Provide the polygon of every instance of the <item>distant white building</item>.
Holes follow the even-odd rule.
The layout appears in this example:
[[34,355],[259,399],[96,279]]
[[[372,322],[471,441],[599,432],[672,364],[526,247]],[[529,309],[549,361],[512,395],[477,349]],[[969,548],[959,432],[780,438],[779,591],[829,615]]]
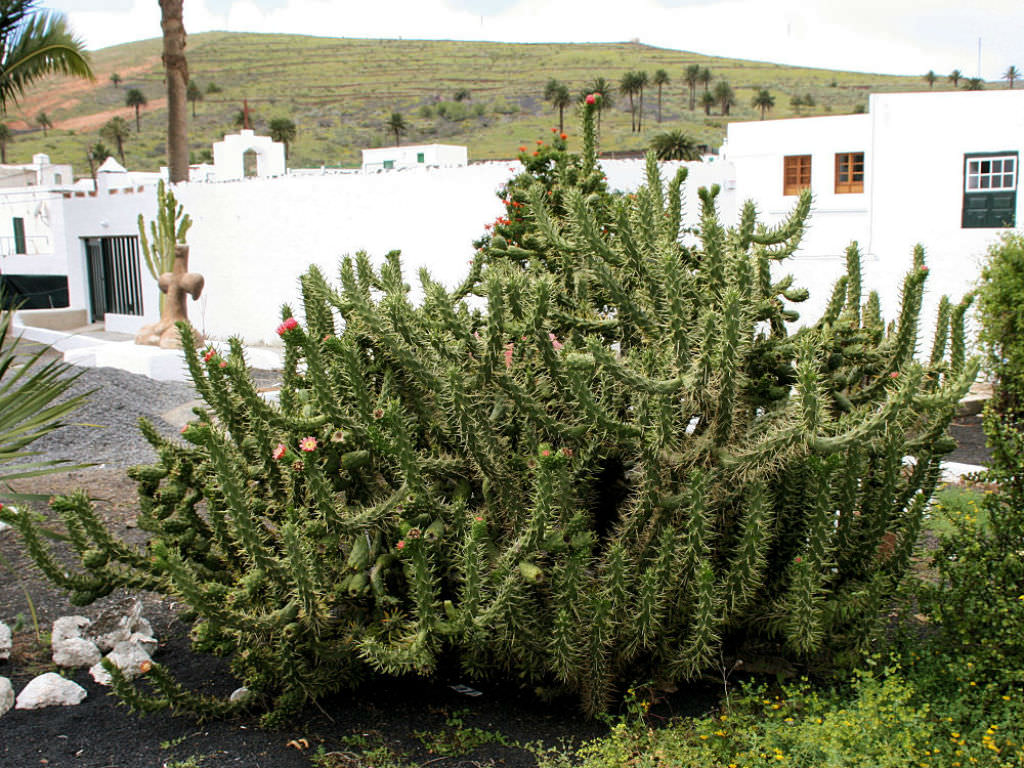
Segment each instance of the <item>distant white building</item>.
[[54,186],[69,185],[73,183],[72,166],[68,164],[52,164],[48,155],[40,153],[33,155],[32,164],[10,165],[0,165],[0,188],[35,186]]
[[213,150],[214,158],[212,180],[219,181],[226,181],[247,178],[262,178],[283,175],[287,172],[284,143],[274,141],[268,136],[257,136],[253,130],[243,129],[237,134],[225,135],[222,141],[214,143]]
[[421,167],[459,167],[468,165],[468,149],[464,146],[438,144],[385,147],[362,150],[362,168],[364,172]]

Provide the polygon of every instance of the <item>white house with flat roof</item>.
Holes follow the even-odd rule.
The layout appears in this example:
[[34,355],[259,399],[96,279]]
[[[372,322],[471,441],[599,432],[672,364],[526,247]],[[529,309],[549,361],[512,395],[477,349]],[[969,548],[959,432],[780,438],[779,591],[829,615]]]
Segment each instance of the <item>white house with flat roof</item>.
[[468,151],[465,146],[438,144],[385,147],[362,150],[362,168],[364,172],[422,167],[459,167],[468,165]]
[[1024,150],[1024,91],[997,91],[871,94],[867,113],[729,124],[724,155],[734,169],[736,201],[753,200],[766,221],[779,220],[792,208],[800,190],[808,186],[815,197],[808,232],[794,260],[782,266],[810,289],[815,306],[820,307],[828,300],[828,288],[842,271],[845,248],[856,239],[863,255],[867,286],[879,290],[887,317],[892,317],[898,305],[900,281],[910,265],[913,246],[924,245],[930,270],[925,318],[943,292],[958,300],[977,280],[984,255],[1001,234],[1022,224],[1018,193],[1020,157]]

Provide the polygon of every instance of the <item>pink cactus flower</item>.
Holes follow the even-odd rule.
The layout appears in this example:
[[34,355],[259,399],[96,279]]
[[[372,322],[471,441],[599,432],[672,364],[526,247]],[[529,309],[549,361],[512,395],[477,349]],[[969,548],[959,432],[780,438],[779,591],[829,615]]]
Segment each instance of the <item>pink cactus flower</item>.
[[294,317],[289,317],[280,324],[277,329],[278,336],[282,336],[289,331],[298,327],[298,323]]
[[514,351],[514,343],[508,343],[505,347],[504,353],[505,365],[507,369],[511,368]]
[[315,451],[318,445],[318,442],[316,438],[311,436],[306,437],[301,439],[299,443],[300,450],[304,452],[311,452]]
[[285,445],[280,442],[275,448],[272,453],[272,458],[275,460],[280,460],[286,455],[287,449]]
[[549,333],[549,338],[555,351],[560,351],[564,346],[557,338],[553,333]]

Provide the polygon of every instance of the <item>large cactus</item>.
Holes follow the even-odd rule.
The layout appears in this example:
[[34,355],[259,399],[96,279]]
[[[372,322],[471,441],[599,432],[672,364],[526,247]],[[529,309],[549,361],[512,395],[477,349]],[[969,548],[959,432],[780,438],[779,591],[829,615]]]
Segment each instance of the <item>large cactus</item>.
[[[701,190],[701,222],[693,233],[680,230],[681,171],[665,186],[651,158],[646,185],[629,197],[607,194],[593,150],[593,108],[586,107],[583,156],[568,155],[560,143],[523,158],[530,168],[503,192],[508,212],[484,238],[466,280],[451,292],[421,272],[422,303],[413,305],[395,252],[376,270],[365,253],[344,260],[337,289],[314,267],[303,278],[304,325],[283,310],[286,363],[279,405],[263,401],[247,374],[239,342],[224,359],[184,347],[195,383],[208,404],[177,442],[146,432],[160,454],[158,465],[134,470],[143,506],[140,524],[154,535],[147,553],[134,552],[108,537],[81,496],[60,503],[88,571],[71,577],[51,566],[47,571],[84,603],[122,584],[172,591],[195,610],[199,645],[231,654],[235,672],[283,717],[311,698],[354,682],[363,671],[430,674],[448,656],[476,677],[500,675],[577,692],[587,712],[600,711],[624,679],[686,680],[723,663],[768,656],[823,663],[864,643],[908,563],[923,511],[936,483],[953,409],[978,369],[963,353],[962,308],[943,307],[930,361],[918,362],[916,329],[926,271],[920,251],[904,284],[901,317],[887,332],[874,297],[862,299],[856,246],[824,317],[790,336],[788,328],[807,292],[772,278],[771,266],[797,249],[811,202],[805,192],[789,219],[772,229],[757,224],[753,205],[744,207],[737,228],[724,228],[715,211],[717,189]],[[180,691],[163,669],[154,680],[167,704],[209,705]],[[30,535],[28,520],[9,517]],[[121,693],[143,704],[125,683]],[[32,552],[48,563],[37,539]]]

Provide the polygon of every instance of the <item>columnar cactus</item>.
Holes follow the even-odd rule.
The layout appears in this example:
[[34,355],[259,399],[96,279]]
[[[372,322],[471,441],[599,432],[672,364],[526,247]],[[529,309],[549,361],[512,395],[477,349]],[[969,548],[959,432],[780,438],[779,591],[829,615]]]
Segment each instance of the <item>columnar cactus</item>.
[[[687,680],[723,663],[766,656],[821,663],[864,643],[908,563],[924,509],[937,481],[940,456],[952,447],[945,428],[978,367],[963,354],[963,308],[944,303],[928,364],[915,358],[917,323],[926,271],[920,251],[904,284],[901,317],[887,331],[875,297],[862,298],[856,246],[823,318],[790,334],[804,290],[772,278],[771,265],[792,255],[799,243],[811,202],[806,192],[787,221],[769,229],[747,204],[735,229],[723,227],[716,212],[717,187],[703,191],[699,227],[681,230],[681,170],[666,186],[649,158],[646,185],[628,197],[608,194],[593,149],[593,105],[585,107],[583,156],[568,155],[560,142],[523,158],[529,168],[503,191],[508,211],[482,240],[466,280],[451,292],[421,272],[422,303],[412,304],[396,252],[375,268],[365,253],[344,260],[336,288],[314,267],[302,278],[303,323],[285,306],[279,330],[287,353],[279,405],[262,400],[247,373],[240,343],[224,358],[185,347],[192,376],[208,406],[176,441],[143,427],[161,456],[157,466],[134,469],[144,509],[139,524],[154,535],[147,553],[132,552],[97,527],[83,498],[61,502],[88,573],[48,572],[85,602],[123,583],[177,594],[195,610],[197,643],[230,654],[235,672],[282,717],[316,696],[355,682],[364,671],[429,674],[448,656],[474,677],[502,676],[575,691],[587,712],[601,711],[622,680]],[[163,671],[154,680],[166,702],[194,705]]]

